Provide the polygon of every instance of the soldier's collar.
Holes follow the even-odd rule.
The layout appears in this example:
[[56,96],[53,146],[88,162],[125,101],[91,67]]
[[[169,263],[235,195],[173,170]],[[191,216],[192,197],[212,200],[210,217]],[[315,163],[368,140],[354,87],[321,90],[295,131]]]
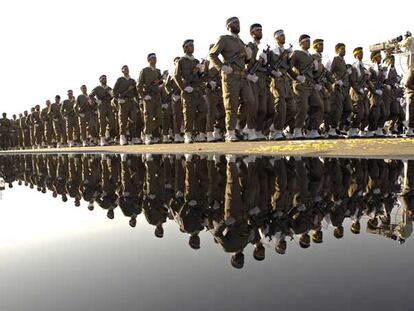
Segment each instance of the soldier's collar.
[[235,38],[239,39],[240,38],[238,34],[235,34],[229,31],[229,35]]
[[190,60],[194,60],[195,59],[193,55],[191,55],[191,56],[186,54],[182,57],[189,59]]

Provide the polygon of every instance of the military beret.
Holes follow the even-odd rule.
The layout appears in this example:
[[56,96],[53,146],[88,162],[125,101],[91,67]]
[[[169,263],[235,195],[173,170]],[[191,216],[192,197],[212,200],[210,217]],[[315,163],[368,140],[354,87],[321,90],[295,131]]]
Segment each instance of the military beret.
[[236,16],[232,17],[231,17],[226,20],[226,27],[227,27],[231,24],[236,21],[239,21],[238,17],[234,17]]
[[184,48],[189,45],[194,43],[194,40],[192,39],[186,39],[183,43],[182,47]]
[[310,41],[310,36],[306,34],[302,34],[299,38],[299,43],[301,43],[305,41]]
[[99,78],[100,81],[104,79],[105,77],[106,79],[106,75],[101,75]]
[[147,59],[148,61],[153,58],[156,58],[156,54],[154,53],[149,53],[147,57]]
[[274,36],[275,38],[279,36],[284,35],[284,31],[282,29],[278,29],[280,30],[277,30],[274,32]]
[[323,43],[325,41],[322,39],[314,39],[312,44],[313,48],[316,48],[318,45]]
[[337,43],[335,46],[335,51],[338,52],[338,50],[342,48],[343,47],[345,47],[345,44],[343,43]]
[[361,53],[363,52],[363,48],[361,47],[356,47],[353,51],[353,55],[356,56]]
[[121,70],[128,69],[128,66],[127,65],[123,65],[121,69]]
[[250,28],[250,32],[256,31],[257,30],[261,30],[262,28],[261,24],[257,23],[255,23],[251,25]]
[[381,58],[381,52],[379,51],[375,51],[371,53],[370,58],[372,60],[373,60],[377,57],[380,56]]

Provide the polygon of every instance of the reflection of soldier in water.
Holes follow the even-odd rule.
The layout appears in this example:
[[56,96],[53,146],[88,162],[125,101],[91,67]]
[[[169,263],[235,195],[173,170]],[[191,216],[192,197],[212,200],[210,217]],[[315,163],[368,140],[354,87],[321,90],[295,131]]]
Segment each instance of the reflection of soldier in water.
[[[266,248],[272,245],[278,254],[285,254],[288,247],[296,242],[303,249],[324,241],[324,230],[332,226],[334,238],[341,239],[349,229],[354,235],[365,231],[363,224],[367,222],[366,231],[385,236],[403,242],[411,236],[414,210],[414,161],[395,161],[350,159],[288,158],[219,156],[189,155],[164,156],[156,155],[35,155],[25,155],[0,156],[0,176],[10,188],[16,183],[43,193],[50,192],[53,197],[79,205],[84,202],[91,211],[97,206],[104,210],[109,219],[114,219],[117,205],[132,227],[137,226],[137,219],[142,212],[148,224],[153,227],[155,236],[161,238],[164,234],[164,225],[170,218],[177,222],[179,231],[187,235],[189,246],[194,249],[200,249],[205,228],[212,233],[214,241],[222,246],[224,251],[231,254],[231,265],[237,268],[243,268],[245,248],[252,244],[253,259],[265,260]],[[397,199],[397,193],[402,190],[402,194]]]

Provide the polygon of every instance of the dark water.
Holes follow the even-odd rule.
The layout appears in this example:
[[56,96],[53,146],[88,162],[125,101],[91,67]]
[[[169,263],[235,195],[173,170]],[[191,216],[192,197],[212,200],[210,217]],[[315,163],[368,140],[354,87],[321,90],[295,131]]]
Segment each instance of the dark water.
[[0,157],[0,175],[5,181],[5,190],[0,191],[0,310],[306,310],[413,310],[414,245],[411,237],[414,206],[414,161],[346,159],[289,158],[221,156],[101,155],[18,155]]

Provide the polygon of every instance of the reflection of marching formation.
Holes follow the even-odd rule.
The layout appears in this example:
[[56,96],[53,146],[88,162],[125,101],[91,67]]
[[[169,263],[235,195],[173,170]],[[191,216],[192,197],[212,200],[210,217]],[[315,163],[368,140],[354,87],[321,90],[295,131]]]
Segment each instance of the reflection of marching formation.
[[[154,227],[155,237],[163,238],[164,233],[163,224],[169,219],[174,219],[179,226],[180,231],[189,235],[189,245],[194,249],[200,248],[200,232],[206,229],[214,234],[214,240],[222,246],[224,251],[232,254],[231,262],[234,267],[241,268],[244,262],[244,250],[249,243],[254,246],[253,257],[259,261],[265,258],[265,246],[273,245],[277,253],[285,254],[289,241],[298,240],[299,247],[306,248],[313,243],[323,243],[323,230],[332,225],[334,237],[339,239],[344,236],[344,219],[349,219],[351,233],[360,234],[362,216],[367,216],[367,232],[380,234],[402,242],[411,235],[414,210],[414,161],[403,162],[394,160],[360,159],[345,159],[246,157],[211,155],[102,155],[40,155],[25,155],[0,156],[0,175],[12,189],[14,181],[46,194],[49,189],[55,199],[59,197],[65,202],[70,198],[74,198],[76,206],[80,206],[82,200],[88,201],[88,209],[93,210],[96,204],[107,212],[108,218],[113,219],[118,205],[131,227],[135,227],[137,216],[143,212],[148,223]],[[397,210],[402,211],[402,222],[394,225],[391,215]]]

